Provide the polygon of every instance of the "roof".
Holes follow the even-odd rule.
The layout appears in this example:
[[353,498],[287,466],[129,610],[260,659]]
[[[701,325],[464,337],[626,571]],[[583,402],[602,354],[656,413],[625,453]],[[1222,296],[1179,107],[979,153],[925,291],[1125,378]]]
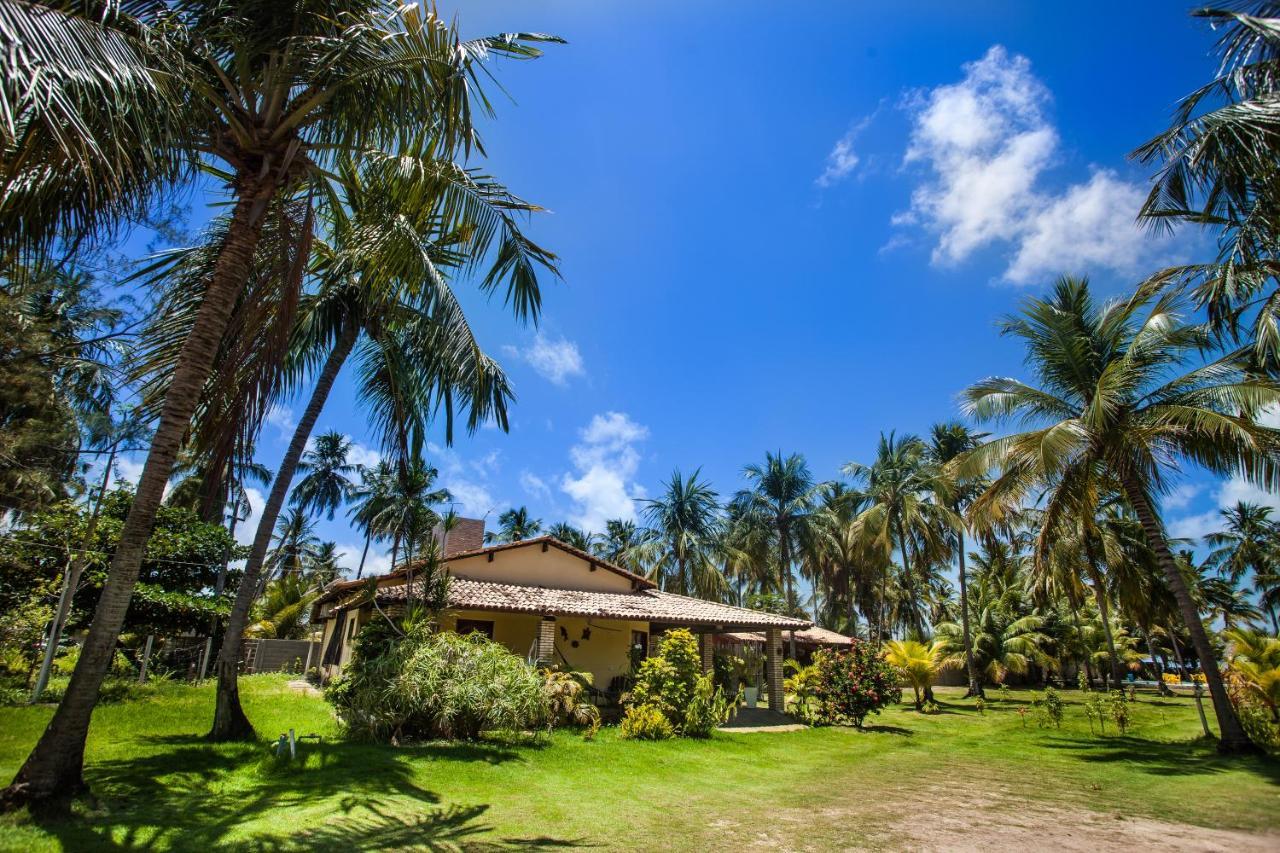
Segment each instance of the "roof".
[[[851,645],[852,638],[818,626],[814,625],[794,632],[796,641],[816,645]],[[721,636],[741,642],[755,643],[764,641],[763,635],[757,632],[730,632]]]
[[[652,581],[590,553],[574,547],[551,536],[542,536],[536,538],[482,547],[450,554],[441,561],[446,564],[461,560],[498,552],[539,545],[552,547],[578,557],[589,563],[631,580],[634,587],[642,589],[657,587]],[[344,593],[367,584],[369,578],[360,580],[338,581],[330,584],[316,601],[316,606],[340,597]],[[405,577],[408,567],[403,567],[376,577],[380,582],[385,579]]]
[[[649,588],[628,592],[602,592],[571,590],[500,583],[456,577],[450,581],[449,607],[453,609],[471,609],[548,615],[592,617],[696,625],[794,629],[798,631],[812,624],[806,621],[679,595]],[[378,601],[397,601],[406,598],[406,584],[380,589]]]

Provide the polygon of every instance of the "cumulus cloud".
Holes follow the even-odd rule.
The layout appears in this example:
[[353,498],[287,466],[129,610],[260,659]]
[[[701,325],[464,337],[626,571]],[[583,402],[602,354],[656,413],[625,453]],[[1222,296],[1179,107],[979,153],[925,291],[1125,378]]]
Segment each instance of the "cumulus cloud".
[[1010,252],[1003,279],[1014,284],[1036,283],[1059,273],[1086,273],[1094,269],[1131,274],[1149,265],[1155,255],[1168,252],[1169,242],[1143,232],[1133,221],[1145,193],[1139,185],[1125,181],[1109,170],[1095,170],[1089,180],[1054,193],[1041,187],[1041,177],[1057,160],[1060,136],[1046,114],[1051,94],[1032,72],[1029,60],[995,45],[978,61],[964,65],[964,79],[912,96],[906,105],[913,122],[904,164],[924,166],[930,175],[913,192],[909,210],[893,218],[896,225],[921,227],[937,237],[931,260],[937,264],[958,264],[980,249],[998,245]]
[[[1199,540],[1207,534],[1221,530],[1224,523],[1220,511],[1231,507],[1240,501],[1270,507],[1280,516],[1280,495],[1259,488],[1243,477],[1238,475],[1221,482],[1214,493],[1215,509],[1174,519],[1168,522],[1169,534],[1174,537]],[[1166,508],[1178,508],[1176,500],[1172,506],[1167,497],[1164,503]],[[1176,490],[1172,497],[1179,495]]]
[[297,421],[292,409],[287,406],[277,405],[268,411],[265,417],[265,422],[269,425],[275,427],[278,433],[277,439],[282,441],[290,439],[297,426]]
[[[338,563],[344,570],[344,576],[354,578],[360,564],[364,543],[339,543],[337,549]],[[362,577],[383,574],[389,571],[391,567],[390,552],[380,547],[377,543],[372,543],[364,562]]]
[[640,457],[635,445],[647,438],[648,428],[634,422],[626,413],[609,412],[595,415],[586,427],[580,431],[580,441],[569,450],[576,473],[564,474],[560,487],[575,503],[572,522],[586,531],[603,531],[607,519],[618,518],[632,520],[636,517],[635,500],[644,496],[644,489],[633,481],[639,465]]
[[348,463],[355,465],[371,468],[382,462],[382,454],[376,449],[363,445],[349,436],[345,437],[352,442],[348,454]]
[[526,362],[541,376],[556,385],[565,386],[570,378],[584,375],[585,369],[581,355],[575,343],[563,337],[552,339],[539,330],[535,335],[529,346],[522,350],[509,346],[504,348],[508,355]]
[[522,471],[519,476],[519,482],[522,488],[530,497],[537,498],[546,499],[550,497],[550,488],[542,478],[528,471]]

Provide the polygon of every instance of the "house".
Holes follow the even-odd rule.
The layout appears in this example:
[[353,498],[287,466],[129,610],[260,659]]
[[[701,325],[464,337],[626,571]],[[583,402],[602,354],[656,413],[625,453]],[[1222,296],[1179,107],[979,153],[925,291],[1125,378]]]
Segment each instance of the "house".
[[[454,529],[443,543],[443,563],[451,577],[448,608],[442,616],[441,628],[466,633],[478,631],[531,661],[592,673],[595,686],[608,689],[630,673],[635,661],[650,654],[664,631],[684,627],[699,636],[704,670],[710,671],[716,635],[729,632],[760,632],[766,649],[766,672],[771,708],[782,710],[782,632],[810,628],[809,621],[663,592],[650,580],[548,536],[486,547],[478,544],[484,524],[474,522]],[[316,601],[312,616],[314,624],[323,624],[321,667],[325,675],[334,675],[350,660],[353,639],[359,628],[378,616],[363,580],[332,583]],[[404,604],[407,592],[405,568],[377,577],[376,602],[385,611]]]
[[[794,640],[797,660],[803,665],[811,662],[814,652],[824,648],[847,651],[852,644],[853,638],[825,628],[815,625],[793,632],[789,631],[784,634],[784,650],[790,649],[790,643]],[[763,632],[727,632],[716,636],[715,643],[720,647],[731,653],[738,653],[744,646],[762,650],[767,638]]]

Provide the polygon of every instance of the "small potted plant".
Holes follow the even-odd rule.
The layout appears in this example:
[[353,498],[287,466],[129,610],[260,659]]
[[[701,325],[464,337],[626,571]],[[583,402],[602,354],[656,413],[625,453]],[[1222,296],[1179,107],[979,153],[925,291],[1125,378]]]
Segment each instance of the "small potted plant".
[[743,687],[743,695],[746,706],[752,708],[757,707],[759,698],[762,666],[763,661],[759,651],[749,648],[743,651],[735,666],[736,674]]

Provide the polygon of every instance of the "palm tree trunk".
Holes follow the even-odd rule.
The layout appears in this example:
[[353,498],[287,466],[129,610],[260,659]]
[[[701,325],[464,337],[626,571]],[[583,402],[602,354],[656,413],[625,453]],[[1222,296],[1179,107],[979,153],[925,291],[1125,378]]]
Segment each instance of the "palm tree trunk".
[[[1074,599],[1074,595],[1069,595],[1069,603],[1077,635],[1082,645],[1084,640],[1083,629],[1079,614],[1078,606]],[[1093,675],[1089,660],[1088,652],[1086,647],[1082,662],[1087,680],[1092,684]]]
[[68,796],[83,790],[83,756],[90,720],[102,682],[110,666],[155,519],[178,452],[206,382],[238,296],[248,278],[261,233],[262,216],[280,181],[274,170],[264,169],[265,176],[238,174],[236,181],[237,200],[224,240],[193,325],[182,346],[128,516],[125,521],[88,635],[63,699],[38,742],[7,789],[0,793],[0,806],[6,810],[23,804]]
[[371,529],[366,529],[366,538],[357,572],[356,579],[358,580],[361,578],[367,555],[371,542]]
[[254,738],[254,731],[239,702],[237,673],[239,655],[243,634],[258,586],[259,577],[274,528],[299,462],[315,424],[343,364],[353,348],[359,333],[358,325],[349,324],[337,340],[318,378],[312,394],[295,430],[262,512],[252,546],[228,620],[216,666],[218,681],[213,725],[207,737],[214,742]]
[[1147,540],[1175,597],[1200,662],[1212,700],[1220,734],[1218,747],[1221,752],[1232,753],[1252,752],[1258,750],[1240,723],[1225,688],[1216,658],[1187,585],[1168,546],[1162,526],[1144,491],[1127,477],[1123,482],[1126,495],[1139,518]]
[[85,554],[92,546],[98,523],[103,502],[108,486],[119,444],[118,439],[111,446],[96,501],[84,536],[82,548],[71,560],[66,572],[55,615],[51,625],[38,676],[30,698],[32,704],[37,703],[47,685],[52,665],[69,612],[73,598],[79,585],[86,561]]
[[1110,678],[1118,686],[1122,679],[1110,618],[1109,603],[1106,596],[1104,571],[1096,555],[1091,534],[1086,529],[1083,536],[1084,547],[1091,572],[1090,579],[1101,618],[1105,640],[1110,660]]
[[958,574],[960,593],[960,604],[964,650],[969,685],[966,697],[985,696],[973,657],[970,627],[969,600],[967,593],[967,586],[964,530],[957,531],[958,554]]
[[[795,605],[789,532],[784,524],[780,529],[780,568],[784,576],[788,611]],[[789,634],[789,656],[792,660],[796,659],[795,633],[793,629]]]

